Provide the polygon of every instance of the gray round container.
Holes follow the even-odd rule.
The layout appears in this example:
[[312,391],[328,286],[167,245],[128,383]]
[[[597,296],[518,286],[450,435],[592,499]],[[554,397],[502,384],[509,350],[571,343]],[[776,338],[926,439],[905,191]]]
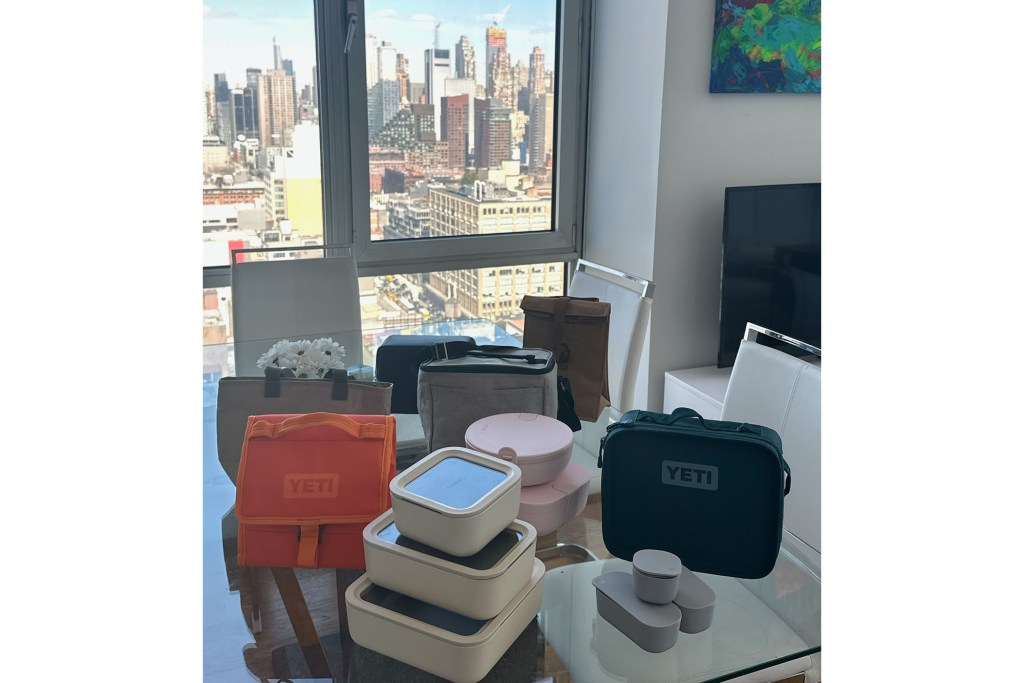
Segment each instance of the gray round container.
[[712,588],[684,566],[679,579],[678,591],[673,599],[674,604],[681,610],[680,632],[692,634],[699,633],[709,628],[712,624],[716,597]]
[[667,604],[672,602],[676,596],[681,572],[683,568],[681,562],[677,556],[669,552],[652,549],[645,549],[636,552],[633,557],[632,566],[633,581],[635,594],[641,600],[655,604]]

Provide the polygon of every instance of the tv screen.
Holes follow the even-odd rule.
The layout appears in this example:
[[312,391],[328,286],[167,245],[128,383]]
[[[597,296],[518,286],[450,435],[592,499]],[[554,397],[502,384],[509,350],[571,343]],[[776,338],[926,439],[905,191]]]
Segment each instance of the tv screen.
[[732,187],[725,188],[718,367],[729,367],[734,363],[747,322],[755,323],[820,348],[821,344],[821,239],[821,183],[799,184]]

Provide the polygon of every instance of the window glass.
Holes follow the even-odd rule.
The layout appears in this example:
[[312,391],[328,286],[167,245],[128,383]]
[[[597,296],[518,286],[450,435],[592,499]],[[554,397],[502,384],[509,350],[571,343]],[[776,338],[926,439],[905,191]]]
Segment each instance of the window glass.
[[204,267],[229,265],[232,249],[324,243],[319,128],[313,1],[307,0],[249,3],[232,0],[206,0],[204,7],[204,122],[202,180]]
[[[562,197],[554,219],[556,50],[571,81],[580,72],[577,42],[555,40],[561,22],[567,22],[575,39],[580,7],[551,0],[521,0],[500,4],[447,0],[368,0],[358,3],[316,5],[310,0],[247,3],[236,0],[208,0],[204,6],[204,75],[203,239],[204,271],[204,343],[232,343],[228,263],[233,249],[274,248],[273,252],[237,254],[239,260],[301,257],[292,247],[356,240],[360,268],[372,273],[415,269],[419,274],[360,277],[365,359],[371,362],[379,335],[420,326],[429,335],[435,325],[483,321],[498,334],[521,335],[519,301],[524,294],[560,295],[576,232],[574,188],[577,152],[565,151],[558,169]],[[362,96],[318,89],[340,82],[333,77],[318,83],[316,21],[345,23],[347,5],[361,17],[353,51],[365,51],[368,129],[350,131],[358,154],[335,141],[334,133],[347,131],[352,110],[330,106],[331,157],[321,150],[320,106],[346,101],[362,115]],[[345,73],[352,62],[343,57],[337,33],[324,28],[319,59],[325,74]],[[532,265],[477,268],[511,240],[519,254],[533,252]],[[361,150],[368,150],[367,176],[347,174],[352,153],[365,168]],[[462,270],[429,272],[436,258]],[[572,90],[557,100],[571,110],[577,97]],[[414,242],[426,237],[457,238]],[[369,177],[368,195],[361,185]]]
[[498,3],[458,0],[367,0],[365,34],[371,240],[390,240],[552,230],[556,22],[557,3],[551,0],[520,0],[501,9]]
[[[364,363],[373,366],[377,348],[386,336],[396,334],[469,335],[488,343],[519,345],[522,339],[523,314],[519,306],[523,295],[556,296],[564,294],[565,262],[497,268],[493,267],[359,278]],[[223,345],[233,342],[231,323],[231,287],[203,289],[203,338],[206,345]]]

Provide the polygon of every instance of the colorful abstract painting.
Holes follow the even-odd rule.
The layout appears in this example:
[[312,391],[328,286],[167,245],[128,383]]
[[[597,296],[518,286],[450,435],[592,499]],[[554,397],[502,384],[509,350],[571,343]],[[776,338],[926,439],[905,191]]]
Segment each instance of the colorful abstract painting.
[[821,0],[717,0],[711,64],[710,93],[781,93],[820,93],[821,65]]

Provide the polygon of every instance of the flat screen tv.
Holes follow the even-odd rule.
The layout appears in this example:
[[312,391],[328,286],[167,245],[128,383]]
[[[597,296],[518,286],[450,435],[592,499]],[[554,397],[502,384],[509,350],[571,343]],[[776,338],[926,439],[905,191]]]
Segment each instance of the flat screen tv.
[[[720,339],[717,367],[733,366],[747,323],[752,322],[820,348],[821,344],[821,183],[729,187],[725,188],[720,311]],[[762,338],[768,344],[780,344],[773,340]],[[778,347],[788,351],[789,345],[782,344]]]

